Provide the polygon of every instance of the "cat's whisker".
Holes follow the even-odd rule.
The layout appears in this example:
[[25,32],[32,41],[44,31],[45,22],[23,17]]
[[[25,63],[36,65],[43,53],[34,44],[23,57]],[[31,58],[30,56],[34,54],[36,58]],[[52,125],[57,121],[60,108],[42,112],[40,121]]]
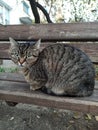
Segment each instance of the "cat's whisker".
[[25,66],[19,62],[18,61],[18,65],[20,68],[23,67]]

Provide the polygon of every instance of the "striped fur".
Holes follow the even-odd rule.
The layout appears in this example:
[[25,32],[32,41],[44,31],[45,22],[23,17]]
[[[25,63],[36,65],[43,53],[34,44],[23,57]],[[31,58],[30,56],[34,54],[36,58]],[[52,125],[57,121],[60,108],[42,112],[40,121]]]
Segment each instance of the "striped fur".
[[[23,69],[24,75],[26,79],[30,84],[30,89],[33,90],[40,89],[43,91],[47,92],[48,94],[74,96],[89,96],[93,93],[95,81],[95,71],[92,63],[88,56],[85,53],[78,49],[72,46],[63,44],[54,44],[49,46],[45,48],[40,52],[40,40],[35,44],[31,45],[30,43],[26,44],[20,44],[11,38],[10,39],[11,44],[10,51],[11,56],[12,60],[16,63],[18,63],[21,61],[23,62],[19,63],[23,66]],[[16,50],[18,56],[13,55],[13,50]],[[22,59],[22,60],[19,59],[23,58]]]

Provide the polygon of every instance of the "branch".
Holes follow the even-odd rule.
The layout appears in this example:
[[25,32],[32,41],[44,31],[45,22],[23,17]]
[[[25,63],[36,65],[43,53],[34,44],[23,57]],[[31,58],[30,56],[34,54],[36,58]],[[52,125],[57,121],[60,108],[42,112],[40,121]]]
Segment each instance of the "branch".
[[47,12],[43,7],[42,5],[37,2],[36,3],[37,7],[42,11],[46,18],[48,22],[49,23],[53,23],[50,18],[49,14]]
[[35,0],[29,0],[33,14],[34,14],[35,22],[36,23],[40,23],[40,17],[38,12],[37,7]]

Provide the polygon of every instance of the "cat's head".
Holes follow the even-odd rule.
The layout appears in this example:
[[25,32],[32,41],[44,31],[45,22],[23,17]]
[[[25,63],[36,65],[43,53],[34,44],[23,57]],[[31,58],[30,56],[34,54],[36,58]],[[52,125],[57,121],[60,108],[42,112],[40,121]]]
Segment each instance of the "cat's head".
[[24,67],[31,64],[34,64],[35,62],[38,58],[40,50],[40,45],[41,41],[39,39],[37,42],[33,43],[19,43],[12,38],[11,37],[9,38],[10,42],[10,46],[9,53],[12,60],[15,64],[19,65]]

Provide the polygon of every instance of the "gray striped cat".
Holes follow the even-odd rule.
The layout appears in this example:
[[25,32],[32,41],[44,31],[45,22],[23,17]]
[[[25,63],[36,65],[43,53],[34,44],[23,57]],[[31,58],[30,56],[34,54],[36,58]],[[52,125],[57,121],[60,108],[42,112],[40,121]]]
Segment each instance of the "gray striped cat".
[[22,66],[25,78],[30,85],[30,89],[33,90],[41,89],[41,90],[46,92],[49,94],[70,96],[78,96],[80,97],[85,96],[89,96],[93,93],[95,81],[95,71],[92,63],[88,56],[83,52],[81,50],[69,45],[63,44],[62,43],[50,45],[42,50],[43,51],[40,51],[40,47],[41,41],[39,40],[35,43],[34,44],[28,43],[19,43],[14,40],[15,39],[9,38],[11,43],[10,50],[10,55],[13,62],[17,64]]

